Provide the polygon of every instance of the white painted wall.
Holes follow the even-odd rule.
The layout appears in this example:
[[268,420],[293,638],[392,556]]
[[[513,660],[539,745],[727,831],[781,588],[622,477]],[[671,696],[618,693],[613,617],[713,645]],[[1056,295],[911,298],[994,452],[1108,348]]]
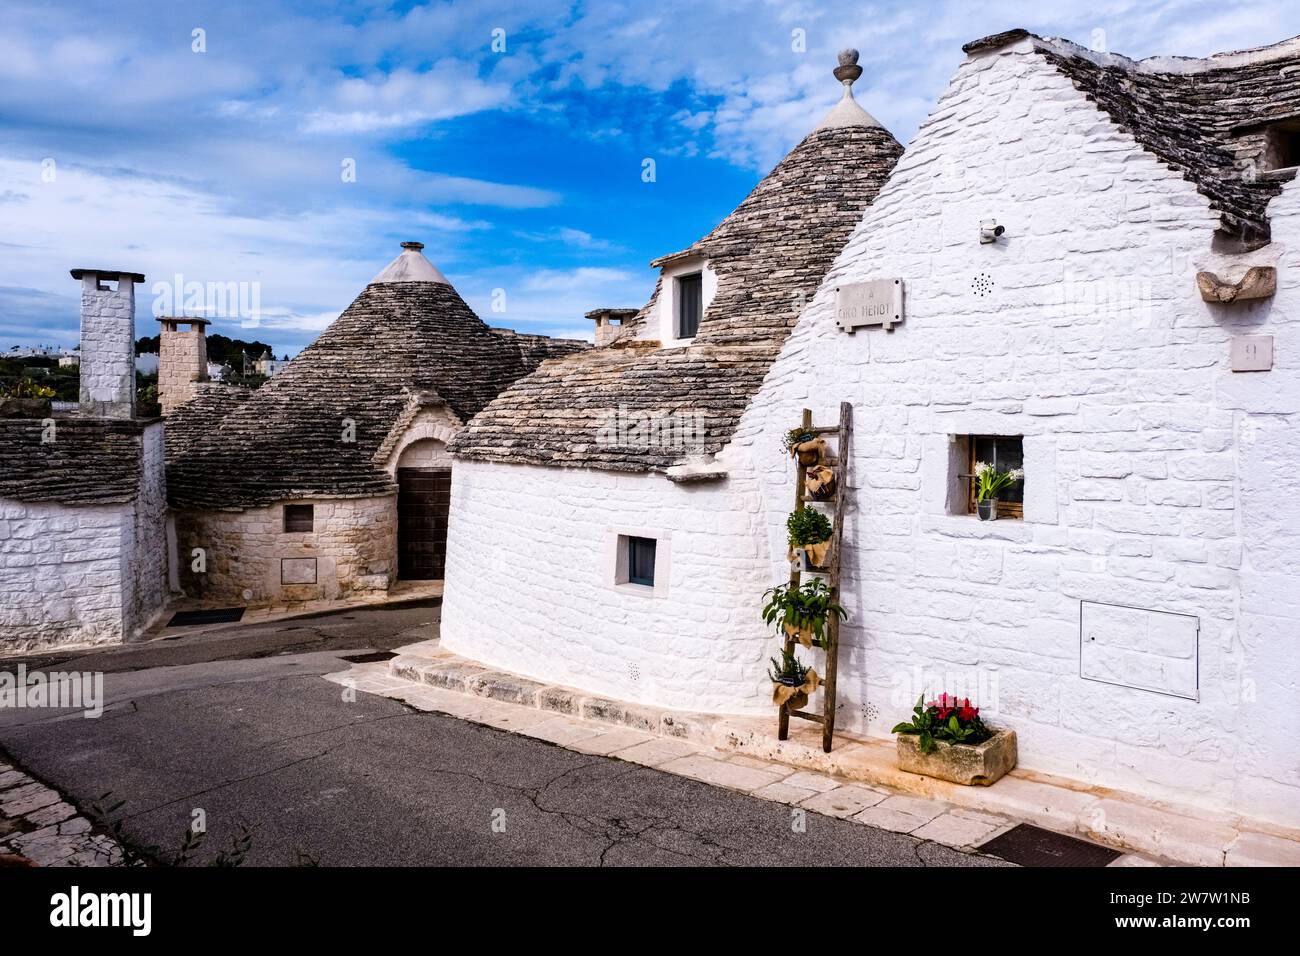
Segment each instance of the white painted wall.
[[[779,643],[757,618],[761,592],[786,576],[784,529],[795,477],[779,441],[806,405],[830,424],[842,399],[855,404],[853,512],[848,521],[840,684],[840,726],[883,737],[923,690],[962,689],[1020,735],[1021,766],[1292,825],[1300,824],[1300,738],[1277,726],[1278,713],[1294,714],[1299,685],[1300,457],[1295,428],[1300,405],[1300,221],[1294,184],[1273,205],[1275,242],[1248,261],[1278,261],[1281,277],[1277,298],[1255,306],[1208,306],[1195,294],[1194,272],[1227,265],[1209,251],[1217,217],[1191,185],[1141,149],[1039,57],[1022,46],[966,61],[811,303],[723,458],[732,474],[722,485],[674,486],[659,477],[458,461],[451,519],[443,640],[454,651],[535,677],[667,707],[770,713],[762,665]],[[1080,600],[1118,603],[1194,615],[1201,621],[1198,700],[1190,700],[1080,678]],[[950,434],[1024,434],[1027,464],[1025,520],[988,523],[948,512]],[[607,537],[623,526],[660,528],[672,538],[671,582],[662,598],[624,592],[609,584]],[[834,285],[887,276],[906,280],[906,320],[896,331],[835,331]],[[1269,373],[1231,373],[1229,338],[1242,331],[1274,334],[1278,365]],[[1004,242],[979,245],[977,224],[990,217],[1007,226]],[[975,294],[976,276],[992,280],[992,295]]]
[[118,504],[74,507],[50,503],[26,503],[0,498],[0,591],[0,653],[16,653],[61,646],[120,642],[123,637],[123,611],[121,531],[126,508]]
[[18,653],[62,646],[115,643],[137,637],[163,609],[167,596],[166,502],[162,423],[146,427],[142,437],[143,470],[138,497],[124,504],[78,505],[0,501],[0,653]]
[[[1282,287],[1274,301],[1252,306],[1208,306],[1195,294],[1194,272],[1226,265],[1209,251],[1217,218],[1190,184],[1137,147],[1040,58],[1023,50],[979,56],[965,64],[853,237],[796,330],[736,437],[737,447],[769,449],[805,405],[830,422],[840,399],[854,402],[857,434],[853,457],[856,511],[849,523],[845,603],[854,614],[844,633],[840,691],[846,725],[883,736],[922,690],[967,690],[1020,736],[1021,766],[1292,824],[1300,823],[1300,739],[1268,728],[1281,700],[1292,713],[1298,687],[1296,505],[1300,369],[1282,356],[1300,354],[1300,302],[1287,260],[1295,256],[1295,188],[1274,203],[1275,243],[1248,262],[1281,261]],[[1080,600],[1195,614],[1200,620],[1199,701],[1080,678]],[[1024,434],[1027,470],[1025,520],[986,524],[947,512],[948,435]],[[906,280],[906,320],[896,331],[835,331],[833,285],[889,276]],[[1231,373],[1228,362],[1230,336],[1247,330],[1275,334],[1280,365],[1269,373]],[[770,542],[779,539],[793,477],[789,468],[768,455],[761,459]],[[1154,642],[1125,634],[1134,645],[1127,671],[1179,682]],[[978,222],[989,217],[1007,226],[1005,242],[978,244]],[[981,298],[972,287],[978,274],[992,279],[993,293]]]
[[[768,648],[758,610],[769,567],[757,482],[744,480],[705,486],[673,485],[661,476],[458,460],[453,483],[441,641],[451,650],[516,672],[620,698],[685,709],[761,713],[769,711],[763,664]],[[658,538],[655,589],[616,583],[616,539],[619,534]]]

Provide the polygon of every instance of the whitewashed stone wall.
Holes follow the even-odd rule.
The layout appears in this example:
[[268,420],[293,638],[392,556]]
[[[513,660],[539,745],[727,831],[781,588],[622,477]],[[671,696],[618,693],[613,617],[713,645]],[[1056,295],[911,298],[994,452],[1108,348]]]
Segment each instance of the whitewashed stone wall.
[[[1275,723],[1299,691],[1300,458],[1294,430],[1300,409],[1300,261],[1295,185],[1273,203],[1275,243],[1248,260],[1280,264],[1280,289],[1273,302],[1236,308],[1207,306],[1195,293],[1195,271],[1227,265],[1210,252],[1217,217],[1194,187],[1145,151],[1023,44],[966,61],[822,285],[723,457],[732,475],[723,485],[675,486],[658,477],[458,461],[453,493],[442,639],[451,650],[535,677],[660,706],[771,713],[763,665],[779,644],[757,617],[761,592],[786,577],[784,526],[795,478],[779,442],[805,406],[833,424],[841,399],[855,404],[854,475],[843,600],[850,612],[840,659],[840,726],[884,737],[922,691],[962,690],[1020,735],[1022,767],[1293,825],[1300,824],[1300,739]],[[1189,614],[1200,620],[1197,700],[1081,679],[1080,601],[1086,600]],[[989,523],[951,512],[951,435],[1024,435],[1027,474],[1025,520]],[[886,276],[906,282],[906,320],[896,331],[836,332],[834,286]],[[613,584],[610,539],[619,533],[663,535],[672,549],[668,589],[651,595]],[[1274,334],[1278,363],[1270,373],[1231,373],[1228,362],[1230,336],[1244,331]],[[980,245],[978,223],[991,217],[1008,227],[1003,242]]]
[[[1020,736],[1021,766],[1295,825],[1300,822],[1300,740],[1268,728],[1282,699],[1291,710],[1297,689],[1296,530],[1298,371],[1300,303],[1294,266],[1295,187],[1274,203],[1275,244],[1230,266],[1210,252],[1217,218],[1193,186],[1143,151],[1041,59],[1023,48],[968,60],[899,165],[804,316],[736,438],[763,469],[771,551],[780,539],[794,475],[771,451],[805,405],[830,422],[840,399],[855,404],[855,513],[847,524],[845,603],[851,610],[839,671],[846,724],[882,736],[923,690],[968,691]],[[1176,686],[1199,669],[1198,699],[1186,699],[1080,678],[1080,601],[1092,601],[1195,615],[1200,621],[1199,660],[1160,661],[1162,647],[1136,639],[1119,678],[1144,683],[1154,674]],[[1026,520],[989,523],[950,513],[950,435],[1024,435]],[[834,285],[876,278],[904,278],[907,319],[893,332],[838,333],[834,326]],[[1229,307],[1207,305],[1195,294],[1194,272],[1206,267],[1233,273],[1281,257],[1282,287],[1272,303]],[[1246,331],[1275,334],[1279,366],[1267,374],[1230,372],[1230,336]],[[979,245],[978,222],[989,217],[1008,227],[1004,242]]]
[[[767,713],[770,690],[763,677],[765,654],[774,653],[764,635],[758,607],[770,566],[758,485],[753,479],[706,486],[673,485],[661,476],[458,460],[454,468],[441,639],[450,650],[520,673],[620,698],[671,707],[726,712]],[[618,535],[656,538],[656,588],[615,583]]]
[[[330,600],[387,590],[396,575],[396,508],[393,496],[351,499],[304,499],[287,503],[314,505],[313,532],[284,532],[284,503],[244,511],[199,512],[180,509],[175,512],[179,573],[182,589],[191,596],[251,605],[287,605],[316,600]],[[206,571],[196,573],[194,549],[203,549]],[[305,581],[307,570],[313,570],[315,582]]]
[[123,638],[124,607],[121,585],[124,563],[120,546],[125,507],[117,504],[73,507],[47,503],[26,503],[0,498],[0,580],[0,653],[17,653],[61,646],[120,642]]
[[134,412],[135,381],[134,362],[134,283],[127,276],[115,281],[116,288],[101,288],[97,274],[87,272],[82,279],[80,378],[80,405],[83,413],[128,419]]
[[0,653],[20,653],[66,646],[117,643],[137,637],[158,617],[168,598],[165,482],[162,423],[148,427],[143,433],[143,470],[138,497],[124,504],[78,505],[0,501]]

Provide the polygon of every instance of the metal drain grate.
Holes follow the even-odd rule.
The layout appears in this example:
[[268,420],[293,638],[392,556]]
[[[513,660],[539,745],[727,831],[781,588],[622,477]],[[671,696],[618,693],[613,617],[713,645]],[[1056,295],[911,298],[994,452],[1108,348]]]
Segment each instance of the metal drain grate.
[[189,626],[219,623],[232,623],[237,622],[242,618],[245,608],[228,608],[179,612],[173,615],[166,626],[170,627]]
[[386,661],[394,658],[398,655],[394,652],[384,651],[379,651],[352,655],[342,655],[341,659],[353,663],[368,663]]
[[1119,851],[1028,824],[1021,824],[978,847],[980,851],[1026,867],[1104,867],[1121,855]]

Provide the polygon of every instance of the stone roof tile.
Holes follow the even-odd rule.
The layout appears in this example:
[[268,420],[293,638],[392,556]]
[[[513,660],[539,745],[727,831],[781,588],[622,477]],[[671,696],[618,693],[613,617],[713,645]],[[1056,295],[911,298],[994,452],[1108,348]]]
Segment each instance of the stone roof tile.
[[72,505],[90,505],[131,501],[137,495],[143,472],[142,432],[152,421],[136,419],[87,419],[69,417],[54,419],[53,441],[42,441],[47,436],[44,419],[0,419],[0,497],[27,502],[55,502]]

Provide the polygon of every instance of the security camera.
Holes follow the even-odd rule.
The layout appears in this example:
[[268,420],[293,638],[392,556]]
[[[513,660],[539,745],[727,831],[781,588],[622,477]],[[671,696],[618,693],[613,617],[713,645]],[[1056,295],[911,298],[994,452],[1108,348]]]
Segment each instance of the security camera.
[[980,242],[985,244],[994,242],[1005,233],[1005,227],[1001,225],[997,224],[996,220],[991,219],[982,221],[980,227]]

